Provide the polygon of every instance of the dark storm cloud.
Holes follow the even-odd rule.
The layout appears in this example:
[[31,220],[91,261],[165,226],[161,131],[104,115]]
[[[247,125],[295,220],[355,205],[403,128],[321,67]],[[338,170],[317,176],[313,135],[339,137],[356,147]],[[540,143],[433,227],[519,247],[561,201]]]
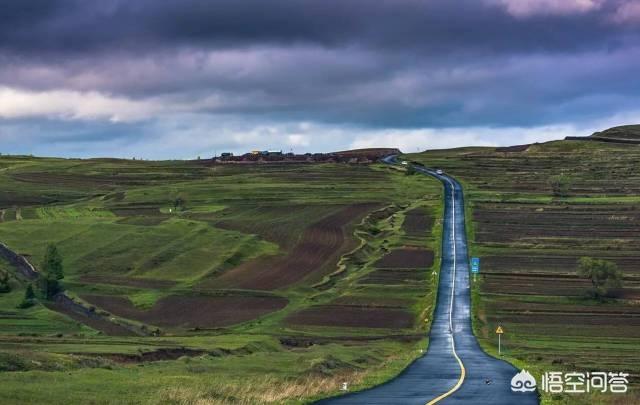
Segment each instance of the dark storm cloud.
[[[17,0],[3,2],[0,18],[0,120],[5,138],[9,128],[23,127],[35,134],[40,126],[60,140],[68,129],[75,136],[66,140],[109,141],[110,130],[116,142],[135,141],[135,132],[148,134],[158,129],[158,119],[189,116],[186,126],[198,120],[212,126],[218,116],[234,117],[234,121],[291,123],[307,121],[325,125],[376,129],[417,128],[537,126],[600,120],[622,111],[640,110],[637,100],[640,82],[635,79],[640,68],[640,10],[635,0],[321,0],[141,0],[135,1]],[[176,126],[161,126],[163,130],[177,132]],[[68,120],[77,122],[74,131]]]
[[494,3],[480,0],[397,0],[393,1],[343,0],[308,1],[294,0],[215,0],[149,0],[89,2],[77,0],[53,0],[49,1],[5,1],[0,18],[0,43],[4,50],[21,53],[50,51],[61,54],[112,49],[144,49],[177,45],[189,45],[235,47],[243,45],[308,43],[331,47],[355,44],[377,49],[450,51],[452,47],[482,51],[570,50],[596,46],[619,47],[621,27],[602,20],[601,15],[615,11],[615,2],[607,3],[596,12],[556,16],[544,15],[526,19],[514,19]]

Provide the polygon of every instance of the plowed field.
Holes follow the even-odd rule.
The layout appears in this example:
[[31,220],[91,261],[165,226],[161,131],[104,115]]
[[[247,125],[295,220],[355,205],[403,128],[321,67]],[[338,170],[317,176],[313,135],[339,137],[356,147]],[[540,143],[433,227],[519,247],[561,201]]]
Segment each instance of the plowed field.
[[264,290],[273,290],[291,285],[320,270],[326,265],[337,260],[339,256],[350,244],[350,239],[346,234],[347,226],[376,208],[373,204],[360,204],[348,206],[334,214],[328,216],[313,224],[305,230],[299,241],[287,255],[268,259],[260,259],[242,265],[226,273],[212,283],[218,286]]
[[97,295],[82,295],[83,299],[109,312],[122,317],[161,327],[206,328],[226,326],[247,321],[283,308],[287,305],[287,299],[276,297],[242,296],[169,296],[161,299],[151,308],[147,310],[136,308],[129,299],[115,296]]

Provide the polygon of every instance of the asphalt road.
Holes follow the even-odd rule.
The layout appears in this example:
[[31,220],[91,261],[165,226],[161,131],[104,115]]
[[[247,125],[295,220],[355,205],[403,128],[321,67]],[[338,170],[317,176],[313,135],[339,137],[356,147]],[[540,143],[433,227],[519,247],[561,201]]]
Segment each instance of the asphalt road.
[[[418,172],[435,177],[444,184],[445,204],[443,242],[443,252],[437,301],[429,338],[430,342],[426,353],[415,361],[396,378],[384,384],[368,390],[323,400],[317,403],[322,405],[365,404],[369,405],[382,404],[461,404],[526,405],[539,403],[537,392],[525,393],[511,391],[511,379],[519,370],[508,363],[490,356],[482,351],[472,332],[470,306],[469,262],[465,229],[463,192],[459,182],[446,175],[439,175],[433,170],[416,166]],[[386,158],[386,163],[394,163],[394,157]]]

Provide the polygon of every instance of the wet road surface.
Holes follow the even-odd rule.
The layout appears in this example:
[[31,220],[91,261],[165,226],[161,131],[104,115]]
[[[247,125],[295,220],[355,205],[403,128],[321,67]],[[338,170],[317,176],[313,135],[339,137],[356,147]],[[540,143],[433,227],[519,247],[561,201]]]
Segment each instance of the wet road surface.
[[[443,183],[445,194],[445,207],[441,267],[437,301],[432,326],[429,335],[430,342],[426,353],[410,365],[396,378],[382,385],[364,391],[327,399],[317,402],[322,405],[371,404],[462,404],[527,405],[540,403],[536,392],[524,393],[511,391],[511,379],[519,370],[508,363],[490,356],[483,352],[473,334],[471,325],[469,263],[465,227],[463,190],[458,182],[445,174],[439,175],[433,170],[415,165],[417,172],[435,177]],[[394,163],[394,157],[385,159],[386,163]]]

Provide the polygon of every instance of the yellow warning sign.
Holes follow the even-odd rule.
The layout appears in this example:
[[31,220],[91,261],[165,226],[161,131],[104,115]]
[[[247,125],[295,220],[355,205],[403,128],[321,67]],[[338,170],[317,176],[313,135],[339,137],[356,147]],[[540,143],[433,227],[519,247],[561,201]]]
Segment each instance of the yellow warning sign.
[[503,334],[504,332],[501,326],[498,326],[495,332],[497,334]]

